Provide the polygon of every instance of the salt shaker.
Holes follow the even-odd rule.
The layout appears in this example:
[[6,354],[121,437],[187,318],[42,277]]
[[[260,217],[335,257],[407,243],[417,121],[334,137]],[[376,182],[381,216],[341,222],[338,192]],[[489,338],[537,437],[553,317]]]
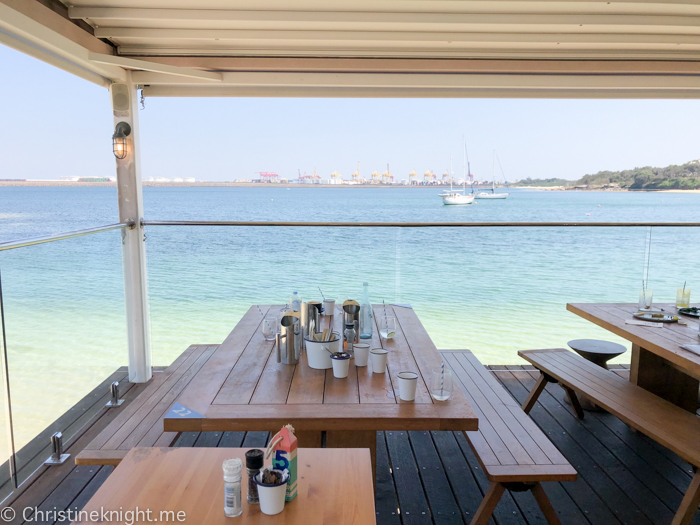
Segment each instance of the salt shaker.
[[263,467],[264,459],[264,451],[257,449],[251,449],[245,453],[247,474],[248,476],[248,485],[247,502],[254,504],[259,504],[258,487],[254,480],[254,478],[260,471]]
[[225,503],[224,512],[227,517],[235,517],[242,514],[241,478],[242,468],[242,461],[238,458],[224,460],[222,467],[224,472],[224,489]]

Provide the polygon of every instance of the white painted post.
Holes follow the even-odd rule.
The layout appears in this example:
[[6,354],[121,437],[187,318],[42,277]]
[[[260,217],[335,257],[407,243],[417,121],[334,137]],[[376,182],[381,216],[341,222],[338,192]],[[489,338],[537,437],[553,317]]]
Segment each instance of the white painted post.
[[144,232],[141,223],[143,216],[143,208],[138,115],[138,100],[136,87],[131,81],[131,73],[127,71],[128,100],[128,108],[115,108],[115,97],[111,96],[115,126],[120,122],[127,122],[131,127],[131,133],[128,137],[128,152],[126,158],[116,160],[119,215],[120,222],[133,220],[136,226],[132,229],[124,228],[122,235],[122,256],[129,355],[129,381],[137,383],[146,382],[152,377],[151,362],[150,331],[148,303]]

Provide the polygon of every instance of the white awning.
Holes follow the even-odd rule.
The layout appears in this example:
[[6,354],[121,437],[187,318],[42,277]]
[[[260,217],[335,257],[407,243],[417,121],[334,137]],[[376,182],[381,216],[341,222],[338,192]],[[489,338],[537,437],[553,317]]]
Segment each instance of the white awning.
[[73,0],[69,8],[51,10],[36,0],[0,0],[0,41],[49,62],[46,52],[71,65],[63,68],[89,79],[121,80],[119,70],[135,70],[133,77],[152,96],[227,96],[552,97],[698,98],[700,90],[700,2],[692,0],[659,1],[647,0],[590,1],[518,0],[240,0]]

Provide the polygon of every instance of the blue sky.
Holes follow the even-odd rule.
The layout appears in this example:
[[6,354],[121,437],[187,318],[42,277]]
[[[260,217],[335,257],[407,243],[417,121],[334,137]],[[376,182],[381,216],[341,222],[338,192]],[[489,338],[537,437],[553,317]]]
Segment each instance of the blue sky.
[[[275,171],[288,178],[316,169],[325,179],[336,169],[347,179],[359,163],[363,177],[376,169],[383,172],[388,164],[398,179],[406,178],[413,168],[421,175],[429,168],[441,175],[454,155],[454,171],[458,177],[462,170],[461,140],[465,134],[473,172],[477,179],[490,179],[493,149],[497,150],[507,179],[558,177],[573,179],[596,171],[679,164],[700,157],[697,124],[700,120],[700,101],[436,99],[256,99],[213,98],[189,99],[154,98],[146,100],[146,109],[140,112],[143,177],[194,177],[199,180],[228,180],[257,177],[256,171]],[[2,178],[58,178],[64,175],[89,176],[113,176],[115,163],[111,151],[112,120],[107,90],[0,45],[0,63],[4,79],[0,82]]]

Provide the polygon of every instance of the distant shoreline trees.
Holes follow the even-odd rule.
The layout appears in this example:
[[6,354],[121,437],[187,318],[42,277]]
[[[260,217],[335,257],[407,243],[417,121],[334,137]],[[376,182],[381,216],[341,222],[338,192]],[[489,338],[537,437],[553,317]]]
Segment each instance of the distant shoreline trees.
[[585,186],[589,188],[618,186],[623,189],[638,190],[685,189],[700,189],[700,162],[696,160],[682,165],[673,165],[662,168],[648,167],[635,168],[630,170],[616,171],[602,171],[595,174],[588,174],[576,181],[569,181],[557,178],[541,179],[527,179],[519,181],[515,186],[559,186],[578,187]]

